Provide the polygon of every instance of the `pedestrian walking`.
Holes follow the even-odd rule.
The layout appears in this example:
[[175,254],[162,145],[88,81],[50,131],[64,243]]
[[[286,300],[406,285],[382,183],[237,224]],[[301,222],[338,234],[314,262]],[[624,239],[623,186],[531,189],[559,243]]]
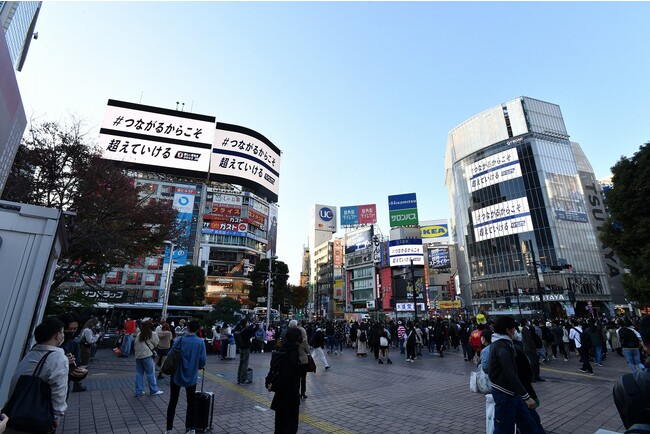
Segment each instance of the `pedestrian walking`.
[[174,344],[171,350],[179,349],[181,353],[181,361],[179,366],[175,373],[170,377],[170,399],[167,410],[166,430],[166,434],[173,434],[173,423],[180,393],[180,388],[184,387],[186,391],[187,407],[185,421],[185,426],[187,434],[195,434],[197,416],[195,396],[196,392],[196,386],[198,382],[198,370],[204,368],[207,360],[205,345],[202,339],[198,338],[196,334],[200,327],[199,320],[193,319],[189,321],[186,333],[181,337],[175,340]]
[[297,328],[301,333],[302,338],[298,344],[298,348],[300,365],[300,399],[307,399],[306,390],[306,376],[308,371],[310,351],[306,330],[298,324],[297,320],[291,320],[288,325],[288,329]]
[[619,329],[617,330],[617,334],[622,350],[623,354],[633,373],[639,371],[643,371],[645,368],[641,361],[639,350],[641,340],[641,336],[638,331],[633,328],[630,319],[623,320],[621,318],[618,322]]
[[406,361],[413,363],[416,357],[415,354],[416,341],[417,337],[416,336],[416,332],[413,324],[410,320],[407,323],[406,339],[405,337],[406,345],[406,353],[407,357]]
[[311,346],[313,349],[312,356],[315,360],[318,359],[322,362],[323,365],[326,370],[330,369],[330,366],[328,362],[324,352],[325,342],[325,336],[322,329],[319,326],[312,337]]
[[[580,356],[580,362],[582,362],[581,372],[591,374],[589,375],[594,375],[592,367],[590,363],[590,338],[588,333],[583,333],[583,327],[579,319],[572,322],[572,327],[569,333],[569,338],[573,340],[576,348]],[[638,353],[638,347],[637,349],[637,355]]]
[[[303,339],[303,334],[296,326],[287,328],[280,351],[283,353],[276,366],[270,366],[277,374],[272,383],[272,388],[275,393],[270,407],[275,413],[274,434],[296,434],[298,430],[300,398],[299,390],[300,374],[299,346]],[[267,388],[271,388],[271,384],[267,384]]]
[[152,323],[147,320],[141,322],[140,326],[134,333],[135,344],[134,344],[136,364],[135,389],[135,396],[138,397],[145,395],[144,388],[144,376],[146,375],[149,387],[150,395],[155,396],[165,393],[158,388],[155,372],[154,363],[154,351],[159,341],[158,335],[152,332]]
[[495,403],[494,426],[494,434],[512,434],[515,430],[515,424],[522,433],[533,434],[545,434],[539,416],[535,410],[536,403],[519,379],[516,360],[516,351],[512,342],[515,332],[517,323],[511,316],[499,316],[495,322],[490,351],[489,370],[489,378],[492,385],[492,393]]
[[87,366],[91,361],[91,357],[94,347],[103,334],[95,331],[98,324],[97,318],[92,318],[87,321],[83,328],[81,333],[80,346],[81,366]]

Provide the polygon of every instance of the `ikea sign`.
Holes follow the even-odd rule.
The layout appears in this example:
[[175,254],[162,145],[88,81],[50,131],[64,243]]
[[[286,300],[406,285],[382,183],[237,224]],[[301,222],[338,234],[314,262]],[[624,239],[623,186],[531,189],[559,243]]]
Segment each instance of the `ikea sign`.
[[442,225],[437,225],[421,226],[421,234],[422,238],[437,238],[444,237],[448,236],[448,224],[440,224]]

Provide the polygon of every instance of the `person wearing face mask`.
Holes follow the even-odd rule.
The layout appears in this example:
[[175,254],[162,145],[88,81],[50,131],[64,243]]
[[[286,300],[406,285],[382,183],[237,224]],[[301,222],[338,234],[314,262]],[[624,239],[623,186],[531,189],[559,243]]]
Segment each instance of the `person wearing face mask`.
[[[48,318],[37,326],[34,332],[36,343],[20,362],[12,378],[8,396],[12,397],[19,378],[23,375],[32,375],[42,358],[47,357],[44,362],[39,376],[42,380],[50,385],[52,406],[54,413],[54,423],[53,430],[57,427],[67,408],[66,398],[68,389],[69,360],[60,346],[64,341],[64,324],[56,318]],[[10,413],[9,418],[9,427],[13,427]]]
[[81,392],[86,391],[86,387],[80,383],[88,374],[88,370],[80,367],[80,351],[79,342],[75,339],[79,328],[79,318],[77,314],[71,312],[60,315],[58,319],[64,323],[64,335],[65,339],[61,347],[68,358],[70,363],[69,370],[69,381],[73,383],[72,392]]
[[492,385],[492,393],[495,404],[494,423],[494,434],[506,433],[511,434],[515,429],[515,424],[521,432],[533,434],[545,434],[540,418],[535,409],[537,405],[520,379],[516,359],[517,353],[513,344],[513,339],[516,335],[516,321],[511,316],[502,316],[497,319],[494,325],[494,332],[491,339],[489,369],[489,378]]

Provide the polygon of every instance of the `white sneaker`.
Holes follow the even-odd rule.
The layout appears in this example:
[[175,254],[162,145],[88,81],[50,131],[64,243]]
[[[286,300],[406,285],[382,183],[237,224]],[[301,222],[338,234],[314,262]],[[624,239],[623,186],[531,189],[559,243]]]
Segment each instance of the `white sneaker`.
[[156,392],[150,394],[150,396],[156,396],[164,394],[164,391],[160,390]]
[[186,432],[188,433],[185,434],[196,434],[196,431],[193,429]]

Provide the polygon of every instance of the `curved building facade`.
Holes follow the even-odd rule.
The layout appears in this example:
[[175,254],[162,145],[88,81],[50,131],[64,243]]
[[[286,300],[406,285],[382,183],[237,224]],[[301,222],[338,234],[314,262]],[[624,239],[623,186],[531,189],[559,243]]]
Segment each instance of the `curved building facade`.
[[541,295],[546,313],[552,317],[606,313],[611,313],[611,293],[602,258],[595,223],[590,215],[580,174],[587,171],[593,179],[593,172],[578,144],[570,142],[559,105],[525,97],[520,97],[491,108],[462,123],[449,133],[445,159],[445,182],[448,188],[451,208],[451,235],[458,248],[461,291],[466,302],[471,300],[475,310],[492,314],[539,314],[542,308],[539,302]]

